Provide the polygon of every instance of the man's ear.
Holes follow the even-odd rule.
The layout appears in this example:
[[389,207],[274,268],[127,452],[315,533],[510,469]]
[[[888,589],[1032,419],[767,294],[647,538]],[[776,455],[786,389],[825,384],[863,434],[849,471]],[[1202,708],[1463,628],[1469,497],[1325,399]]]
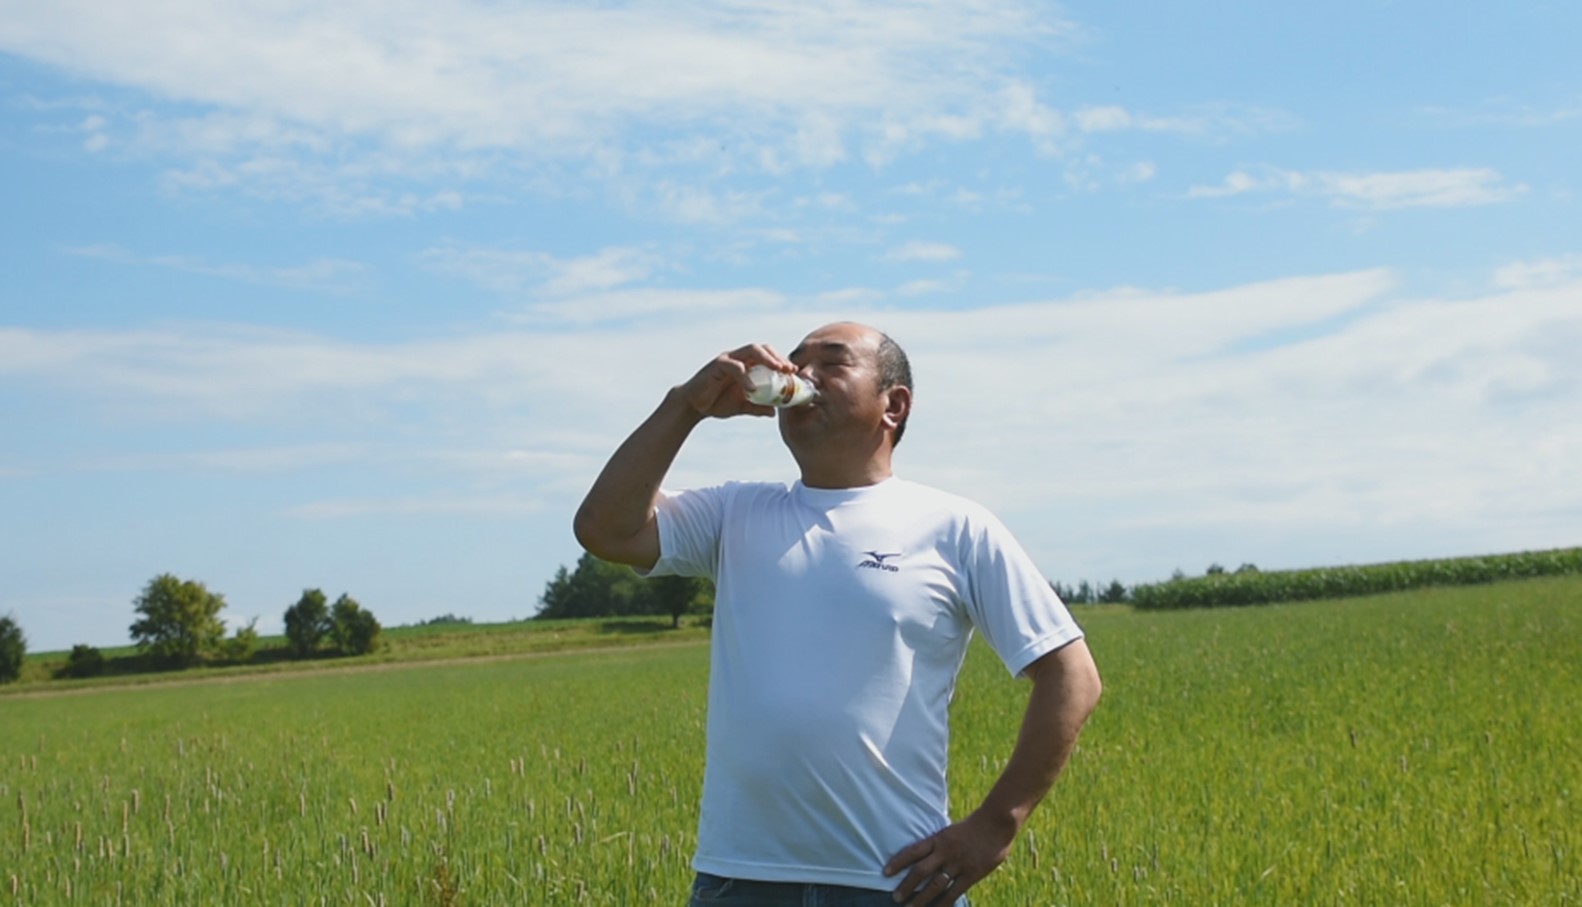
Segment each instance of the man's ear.
[[912,393],[910,389],[903,386],[897,385],[885,391],[886,399],[886,405],[883,420],[885,426],[893,432],[903,424],[910,411],[912,400]]

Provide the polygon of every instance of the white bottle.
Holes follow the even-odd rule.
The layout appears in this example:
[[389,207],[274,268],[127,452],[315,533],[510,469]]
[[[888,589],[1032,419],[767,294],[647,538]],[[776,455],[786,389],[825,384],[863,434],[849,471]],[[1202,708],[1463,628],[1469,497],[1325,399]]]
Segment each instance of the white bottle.
[[759,365],[749,369],[747,376],[754,388],[746,395],[748,400],[757,404],[778,407],[788,407],[804,405],[816,401],[817,393],[810,382],[798,375],[776,371],[765,366]]

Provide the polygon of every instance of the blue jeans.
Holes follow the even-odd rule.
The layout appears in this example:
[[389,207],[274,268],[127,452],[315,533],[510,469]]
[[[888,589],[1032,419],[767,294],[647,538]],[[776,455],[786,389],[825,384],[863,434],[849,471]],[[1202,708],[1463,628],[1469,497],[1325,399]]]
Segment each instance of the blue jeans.
[[[892,891],[877,890],[834,885],[755,881],[732,879],[699,872],[694,882],[689,907],[895,907]],[[963,897],[956,902],[956,907],[968,907],[967,898]]]

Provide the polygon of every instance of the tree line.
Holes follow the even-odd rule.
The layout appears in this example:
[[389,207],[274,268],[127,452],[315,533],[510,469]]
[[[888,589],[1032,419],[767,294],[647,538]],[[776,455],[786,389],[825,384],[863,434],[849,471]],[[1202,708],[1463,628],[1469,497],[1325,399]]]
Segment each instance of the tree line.
[[534,619],[556,619],[634,615],[661,615],[671,617],[672,627],[679,627],[681,618],[688,614],[706,614],[712,612],[714,593],[713,584],[707,580],[691,577],[669,576],[641,578],[626,566],[611,563],[584,552],[572,571],[562,565],[547,584],[539,601],[540,609]]
[[[1146,590],[1157,584],[1141,584],[1126,586],[1117,579],[1103,586],[1084,580],[1074,585],[1066,585],[1056,581],[1049,584],[1065,604],[1134,603],[1139,589]],[[1228,575],[1226,568],[1215,562],[1206,569],[1205,576],[1211,577]],[[1260,572],[1255,564],[1244,563],[1234,571],[1235,575],[1255,574]],[[1178,568],[1172,572],[1170,583],[1186,580],[1186,575]]]
[[[152,578],[132,603],[138,617],[128,630],[145,665],[152,668],[186,668],[205,663],[238,664],[256,660],[259,654],[256,618],[227,637],[220,615],[226,604],[223,596],[208,589],[203,583],[164,573]],[[374,614],[346,593],[331,603],[321,589],[307,589],[284,613],[288,655],[306,659],[320,654],[361,655],[376,651],[382,627]],[[19,680],[26,651],[26,636],[12,615],[0,617],[0,683]],[[110,662],[97,647],[78,643],[56,675],[63,677],[93,677],[106,672]]]

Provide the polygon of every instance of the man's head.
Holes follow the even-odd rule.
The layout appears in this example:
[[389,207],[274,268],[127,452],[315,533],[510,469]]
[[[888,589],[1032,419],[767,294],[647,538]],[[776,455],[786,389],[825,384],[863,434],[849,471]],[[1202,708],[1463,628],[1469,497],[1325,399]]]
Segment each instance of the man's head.
[[861,471],[865,467],[881,462],[883,474],[888,474],[889,454],[903,433],[911,409],[912,381],[907,355],[890,337],[873,328],[845,321],[820,327],[805,338],[788,357],[821,393],[816,405],[780,410],[780,433],[805,472],[846,474]]

